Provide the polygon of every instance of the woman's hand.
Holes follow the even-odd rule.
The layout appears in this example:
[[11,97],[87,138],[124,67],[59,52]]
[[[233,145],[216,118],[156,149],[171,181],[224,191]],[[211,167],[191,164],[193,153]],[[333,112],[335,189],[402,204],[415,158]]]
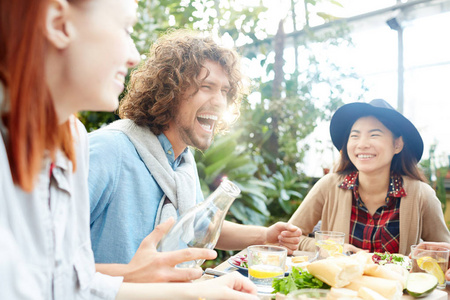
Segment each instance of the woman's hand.
[[344,254],[351,254],[356,253],[360,251],[368,252],[368,250],[364,250],[356,247],[351,244],[344,244],[343,251]]
[[204,298],[210,300],[218,300],[222,299],[235,300],[257,300],[257,288],[250,280],[237,272],[235,272],[213,279],[194,283],[192,287],[195,287],[199,299]]

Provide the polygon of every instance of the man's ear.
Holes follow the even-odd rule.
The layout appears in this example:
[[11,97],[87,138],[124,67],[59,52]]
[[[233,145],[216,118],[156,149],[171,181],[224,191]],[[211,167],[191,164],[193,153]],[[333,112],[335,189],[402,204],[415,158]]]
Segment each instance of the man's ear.
[[69,5],[67,0],[51,0],[47,8],[45,23],[46,36],[50,43],[54,45],[58,49],[64,49],[69,44],[71,36],[70,34],[68,18],[69,12]]
[[402,151],[404,144],[403,138],[401,135],[399,138],[395,139],[394,143],[395,153],[396,154],[400,153]]

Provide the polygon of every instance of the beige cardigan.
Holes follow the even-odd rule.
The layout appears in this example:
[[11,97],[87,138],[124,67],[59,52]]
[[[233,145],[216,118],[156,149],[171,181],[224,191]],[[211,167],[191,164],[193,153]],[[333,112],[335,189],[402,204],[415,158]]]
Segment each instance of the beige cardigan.
[[[319,220],[322,220],[321,230],[339,231],[346,233],[346,244],[349,240],[348,238],[350,227],[350,223],[352,199],[352,190],[346,190],[338,187],[342,182],[345,176],[331,173],[322,178],[315,184],[288,222],[301,228],[303,233],[298,250],[315,251],[314,238],[307,237]],[[416,244],[421,241],[450,242],[450,233],[445,223],[440,201],[431,187],[426,183],[403,176],[403,186],[407,194],[406,198],[402,196],[400,207],[400,238],[399,253],[406,255],[410,254],[410,246]]]

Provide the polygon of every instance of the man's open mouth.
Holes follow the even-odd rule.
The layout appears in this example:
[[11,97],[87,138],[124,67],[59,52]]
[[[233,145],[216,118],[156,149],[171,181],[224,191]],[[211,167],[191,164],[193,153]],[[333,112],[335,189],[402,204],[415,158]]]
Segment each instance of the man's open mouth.
[[200,125],[207,131],[212,131],[214,127],[215,122],[218,120],[218,116],[216,115],[207,114],[203,114],[196,117]]

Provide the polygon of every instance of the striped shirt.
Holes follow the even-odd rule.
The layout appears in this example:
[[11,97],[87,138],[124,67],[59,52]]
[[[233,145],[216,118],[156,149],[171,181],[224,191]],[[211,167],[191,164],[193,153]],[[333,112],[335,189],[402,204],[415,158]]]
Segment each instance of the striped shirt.
[[358,187],[358,172],[355,171],[345,177],[339,187],[343,189],[353,190],[352,201],[352,207],[350,225],[349,243],[359,248],[367,250],[371,252],[382,252],[399,253],[400,231],[399,212],[401,197],[407,196],[402,184],[402,177],[396,173],[391,173],[389,188],[385,200],[385,204],[377,209],[372,217],[359,194]]

